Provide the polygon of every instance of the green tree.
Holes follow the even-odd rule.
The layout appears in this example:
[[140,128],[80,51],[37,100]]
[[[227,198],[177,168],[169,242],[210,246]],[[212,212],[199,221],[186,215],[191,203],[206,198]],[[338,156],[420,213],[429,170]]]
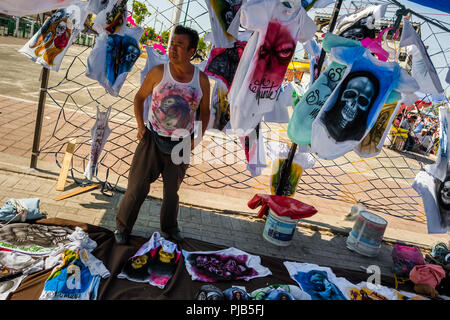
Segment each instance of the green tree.
[[145,4],[142,3],[138,1],[133,1],[133,6],[132,4],[133,12],[133,18],[134,18],[137,25],[139,25],[143,22],[145,18],[150,16],[151,14],[148,10]]
[[157,35],[155,31],[152,27],[146,27],[144,28],[145,32],[142,35],[140,41],[141,43],[146,44],[150,41],[152,41],[156,40],[156,37]]

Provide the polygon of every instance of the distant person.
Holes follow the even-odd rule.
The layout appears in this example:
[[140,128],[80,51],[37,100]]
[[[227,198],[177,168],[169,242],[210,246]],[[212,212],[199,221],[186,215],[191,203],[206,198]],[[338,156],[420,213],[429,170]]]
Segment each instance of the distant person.
[[415,142],[415,140],[412,134],[413,126],[416,120],[417,120],[417,116],[415,114],[407,119],[403,120],[403,121],[400,126],[402,128],[408,130],[408,135],[407,139],[405,143],[404,150],[409,151],[411,151],[413,149]]

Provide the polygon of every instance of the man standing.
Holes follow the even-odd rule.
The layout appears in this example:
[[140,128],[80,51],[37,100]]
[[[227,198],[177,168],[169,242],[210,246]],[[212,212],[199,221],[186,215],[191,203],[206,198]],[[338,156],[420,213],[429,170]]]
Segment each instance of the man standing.
[[[177,221],[179,206],[178,191],[189,165],[190,152],[194,147],[194,124],[196,112],[200,109],[201,131],[202,137],[206,129],[209,119],[210,84],[207,76],[190,62],[196,51],[199,38],[195,30],[181,26],[176,26],[169,48],[169,62],[154,67],[147,75],[134,100],[134,111],[138,127],[137,137],[140,141],[135,151],[130,170],[127,189],[116,215],[116,222],[115,239],[117,244],[125,244],[136,220],[141,206],[149,192],[151,183],[158,179],[161,173],[163,181],[163,199],[160,214],[160,222],[161,234],[166,238],[170,238],[178,242],[183,240]],[[152,93],[152,100],[149,110],[147,127],[143,119],[144,101]],[[187,142],[187,148],[181,148],[181,156],[184,160],[180,162],[180,147],[174,148],[177,144]],[[182,155],[188,148],[189,154]]]
[[402,128],[408,130],[408,136],[403,150],[410,151],[412,151],[413,147],[414,147],[415,141],[412,135],[413,126],[417,119],[417,116],[413,115],[410,118],[406,119],[404,119],[400,126]]

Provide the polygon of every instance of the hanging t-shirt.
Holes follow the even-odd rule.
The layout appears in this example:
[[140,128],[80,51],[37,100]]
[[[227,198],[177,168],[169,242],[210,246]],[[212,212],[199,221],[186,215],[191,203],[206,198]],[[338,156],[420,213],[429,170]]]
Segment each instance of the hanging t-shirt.
[[355,40],[360,41],[366,38],[375,38],[375,21],[380,18],[384,17],[388,5],[374,5],[366,8],[356,13],[345,16],[339,19],[336,25],[335,34],[339,35],[346,38]]
[[373,126],[380,112],[382,107],[392,90],[408,93],[412,93],[418,89],[416,81],[403,69],[397,63],[379,61],[371,54],[370,50],[363,47],[354,47],[348,48],[338,47],[331,50],[333,58],[347,66],[343,79],[329,97],[312,124],[311,145],[312,151],[317,153],[320,157],[329,160],[339,157],[352,150],[365,136]]
[[98,288],[101,278],[105,278],[109,277],[110,273],[106,268],[101,261],[96,258],[86,249],[80,249],[75,251],[66,249],[63,254],[63,259],[61,264],[54,269],[49,277],[46,281],[39,300],[96,300]]
[[152,236],[133,256],[128,259],[121,272],[117,277],[123,279],[127,279],[136,282],[148,282],[149,284],[157,287],[163,289],[171,278],[174,272],[181,255],[175,243],[165,240],[158,232],[154,232]]
[[127,12],[127,0],[110,0],[105,8],[98,13],[94,19],[93,28],[96,32],[100,34],[106,32],[111,35],[117,33],[126,24]]
[[213,122],[211,127],[221,131],[227,128],[227,124],[229,123],[230,117],[230,111],[228,99],[227,97],[228,91],[227,87],[220,80],[215,82],[215,86],[214,86],[211,98],[211,114],[213,117]]
[[292,107],[295,99],[300,93],[301,88],[292,81],[286,82],[281,86],[279,94],[276,100],[276,102],[272,111],[264,114],[264,122],[284,123],[288,123],[290,118],[289,116],[288,107]]
[[164,74],[160,83],[153,89],[152,96],[152,103],[149,112],[149,122],[152,128],[159,136],[168,137],[185,137],[189,135],[193,132],[194,128],[195,115],[200,103],[203,94],[200,84],[200,71],[196,66],[194,69],[194,74],[190,82],[184,83],[176,81],[172,76],[170,70],[170,63],[164,64]]
[[[290,139],[298,145],[304,145],[306,146],[311,144],[311,136],[312,124],[323,106],[334,90],[343,78],[347,67],[333,60],[326,70],[322,71],[319,76],[310,86],[296,105],[289,123],[287,132]],[[324,38],[323,45],[324,50],[328,52],[334,47],[358,47],[362,45],[359,42],[327,33]]]
[[238,34],[239,28],[240,14],[240,7],[245,0],[205,0],[208,10],[212,32],[214,46],[218,48],[230,48],[236,40],[236,35]]
[[[232,94],[230,98],[230,119],[232,129],[252,130],[262,120],[263,114],[272,110],[281,87],[288,66],[295,52],[297,41],[303,42],[313,38],[317,26],[300,5],[296,8],[289,9],[278,0],[254,0],[243,4],[241,8],[241,23],[244,28],[256,31],[257,43],[255,47],[247,45],[237,69],[235,79],[238,73],[244,73],[243,82],[233,83],[232,88],[236,85],[238,90],[236,95]],[[250,62],[243,60],[250,58]],[[244,53],[251,50],[248,55]]]
[[125,81],[128,74],[141,54],[139,47],[139,39],[144,31],[141,27],[129,28],[125,26],[119,31],[111,36],[104,32],[97,37],[96,43],[87,60],[86,76],[99,82],[111,96],[117,97]]
[[291,278],[297,282],[302,290],[310,295],[312,300],[348,300],[347,288],[355,286],[345,278],[337,277],[330,268],[307,263],[288,262],[284,262],[285,267],[286,267]]
[[247,163],[247,169],[250,173],[252,177],[257,176],[261,174],[263,169],[267,166],[264,145],[263,137],[263,133],[260,124],[249,135],[243,136],[239,136],[240,141],[244,151]]
[[182,250],[187,270],[191,276],[192,280],[197,280],[205,282],[233,281],[242,280],[248,281],[254,278],[267,276],[272,274],[269,269],[261,265],[259,256],[251,255],[241,250],[234,248],[223,249],[225,250],[213,251],[206,251],[190,252]]
[[245,41],[235,41],[232,47],[227,48],[213,47],[210,53],[204,72],[209,76],[215,79],[220,80],[230,89],[234,77],[240,60],[247,42]]
[[364,157],[373,157],[377,155],[381,152],[385,140],[392,126],[395,117],[400,107],[401,101],[397,102],[399,103],[385,104],[382,108],[378,117],[374,125],[370,131],[358,145],[355,149],[355,151],[359,156]]
[[[141,76],[140,81],[141,85],[142,85],[149,71],[153,69],[155,66],[169,62],[169,58],[167,54],[159,54],[157,50],[150,46],[146,46],[147,57],[145,66],[141,72]],[[146,123],[148,119],[149,110],[151,103],[152,96],[151,94],[144,100],[144,109],[143,118]]]
[[88,2],[76,1],[66,8],[59,9],[45,22],[41,28],[19,51],[37,63],[51,70],[58,71],[62,61],[68,49],[76,37],[84,27],[84,22],[88,14]]
[[407,52],[412,55],[412,75],[418,83],[422,92],[433,94],[443,93],[443,89],[438,75],[425,46],[413,27],[405,18],[404,20],[404,25],[399,45],[401,47],[407,47]]
[[425,166],[425,170],[431,174],[432,176],[441,181],[445,180],[447,175],[449,158],[449,139],[448,132],[450,120],[450,112],[444,107],[439,107],[439,147],[435,164],[427,165]]
[[110,112],[111,112],[111,106],[105,111],[100,111],[99,106],[97,106],[97,114],[96,121],[94,125],[91,129],[91,150],[89,160],[85,170],[84,175],[88,180],[92,180],[92,177],[96,176],[97,168],[101,153],[104,147],[111,132],[111,130],[108,125]]
[[0,12],[13,16],[22,16],[31,15],[48,12],[61,8],[65,8],[74,2],[74,0],[2,0],[0,3]]
[[427,221],[427,232],[430,234],[444,234],[450,231],[450,173],[447,173],[447,176],[443,182],[435,178],[429,173],[425,171],[420,171],[416,176],[414,181],[412,187],[422,198]]

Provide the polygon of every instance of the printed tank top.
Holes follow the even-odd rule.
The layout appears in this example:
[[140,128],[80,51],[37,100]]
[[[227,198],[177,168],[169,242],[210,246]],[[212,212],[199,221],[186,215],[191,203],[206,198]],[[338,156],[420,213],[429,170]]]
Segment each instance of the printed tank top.
[[164,74],[160,83],[153,89],[151,107],[149,111],[148,119],[153,129],[158,135],[168,137],[185,137],[191,134],[194,128],[195,114],[199,106],[200,101],[202,97],[202,91],[200,85],[199,70],[196,66],[194,70],[194,75],[190,82],[184,83],[176,81],[170,74],[169,62],[164,64]]

